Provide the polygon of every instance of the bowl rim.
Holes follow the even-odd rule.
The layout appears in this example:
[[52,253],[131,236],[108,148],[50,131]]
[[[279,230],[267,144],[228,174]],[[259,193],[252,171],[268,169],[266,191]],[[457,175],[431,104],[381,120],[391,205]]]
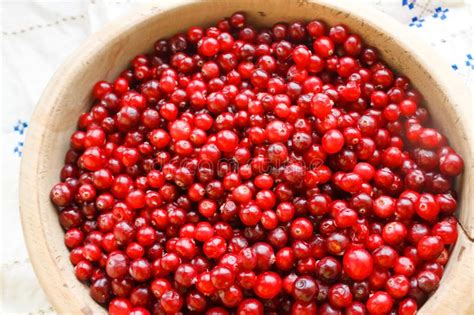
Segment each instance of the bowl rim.
[[[42,227],[39,209],[33,205],[39,205],[40,200],[45,197],[40,195],[36,185],[39,168],[38,164],[45,128],[39,118],[47,112],[51,105],[50,95],[60,95],[57,91],[65,87],[68,83],[62,82],[61,78],[70,76],[83,65],[75,61],[89,58],[100,53],[103,43],[119,37],[122,33],[158,14],[197,3],[205,3],[210,4],[219,0],[180,0],[176,1],[167,1],[145,5],[135,9],[130,13],[114,21],[107,24],[99,31],[89,36],[61,65],[50,80],[38,102],[32,115],[26,137],[24,152],[21,162],[20,179],[20,208],[23,231],[29,255],[37,277],[50,302],[59,313],[80,313],[91,314],[99,311],[93,306],[84,308],[77,301],[68,301],[68,293],[58,294],[59,290],[64,290],[63,283],[50,283],[50,279],[55,273],[70,272],[61,270],[56,266],[54,257],[49,257],[48,261],[44,261],[41,253],[48,249],[48,239]],[[396,21],[386,14],[371,7],[365,7],[347,0],[340,0],[336,2],[328,0],[299,0],[292,3],[294,5],[308,5],[325,6],[365,21],[373,27],[377,27],[384,33],[393,38],[397,38],[398,45],[411,53],[421,67],[431,75],[440,85],[449,100],[459,113],[459,123],[463,132],[463,136],[470,145],[467,149],[471,158],[474,145],[474,125],[469,123],[469,117],[474,117],[474,110],[467,105],[472,104],[472,98],[460,79],[452,72],[442,59],[435,54],[427,45],[419,41],[415,35],[407,32],[409,28]],[[460,239],[455,246],[467,246],[467,251],[472,257],[472,249],[471,242],[474,235],[474,217],[471,213],[467,215],[467,225],[460,229]],[[465,161],[466,168],[474,168],[474,161],[470,158]],[[430,56],[429,63],[421,56]],[[292,0],[277,0],[281,2],[292,2]],[[403,33],[403,37],[393,35]]]

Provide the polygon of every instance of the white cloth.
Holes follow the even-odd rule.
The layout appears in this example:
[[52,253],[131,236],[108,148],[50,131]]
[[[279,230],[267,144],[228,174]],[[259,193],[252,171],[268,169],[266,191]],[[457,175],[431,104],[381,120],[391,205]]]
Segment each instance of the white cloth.
[[[57,67],[89,34],[101,28],[103,24],[127,12],[132,7],[137,5],[138,0],[128,1],[84,0],[41,1],[37,0],[9,1],[1,0],[2,54],[1,115],[2,161],[1,172],[2,196],[1,200],[2,232],[2,270],[0,276],[2,283],[2,314],[41,314],[54,312],[37,281],[29,261],[22,234],[18,203],[18,176],[22,147],[29,119],[40,94]],[[420,35],[420,40],[427,42],[451,65],[454,71],[464,78],[467,85],[473,90],[474,53],[472,43],[473,33],[471,1],[391,0],[359,0],[361,6],[372,6],[387,13],[404,24],[410,26],[410,31]]]

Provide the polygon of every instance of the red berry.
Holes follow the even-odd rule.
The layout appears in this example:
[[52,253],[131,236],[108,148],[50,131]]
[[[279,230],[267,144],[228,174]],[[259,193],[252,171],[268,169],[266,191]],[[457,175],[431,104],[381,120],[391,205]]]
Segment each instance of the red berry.
[[278,23],[267,29],[251,26],[239,11],[209,27],[194,26],[167,39],[157,39],[150,54],[140,54],[131,60],[128,68],[110,81],[98,81],[92,88],[93,103],[79,118],[57,182],[50,191],[51,202],[55,205],[77,279],[89,285],[91,297],[114,314],[173,314],[182,313],[251,315],[268,313],[317,314],[414,314],[439,285],[450,254],[448,248],[458,240],[455,182],[465,167],[462,157],[450,146],[447,138],[430,124],[432,120],[421,95],[407,79],[391,70],[378,52],[344,24],[328,25],[321,21]]
[[441,238],[437,236],[425,236],[418,242],[417,247],[417,249],[419,257],[424,260],[431,260],[438,257],[441,253],[444,248],[444,245]]
[[368,277],[371,273],[373,269],[373,260],[371,255],[366,251],[362,249],[353,249],[344,254],[343,263],[344,272],[350,277],[355,280],[359,281],[364,279]]
[[339,152],[343,147],[344,145],[344,138],[343,134],[339,131],[334,129],[327,131],[324,135],[322,139],[322,146],[325,152],[332,154]]
[[256,282],[254,287],[254,291],[257,296],[264,299],[270,299],[276,296],[281,291],[282,285],[282,281],[279,275],[273,272],[265,272],[257,276]]
[[264,313],[264,309],[263,305],[259,300],[252,298],[247,298],[242,301],[239,305],[237,311],[237,315],[263,315]]
[[314,41],[313,46],[314,51],[318,56],[326,58],[330,56],[334,53],[334,44],[332,40],[328,37],[324,36],[321,36]]
[[312,97],[311,102],[311,110],[312,114],[318,118],[322,119],[324,118],[331,113],[331,110],[333,106],[334,102],[325,94],[321,93],[317,93]]
[[199,52],[203,55],[207,57],[210,57],[218,53],[219,49],[219,43],[215,38],[209,37],[205,37],[198,42],[198,46]]
[[381,291],[378,291],[373,294],[367,301],[367,309],[370,315],[371,314],[377,315],[380,314],[388,314],[390,311],[393,305],[393,300],[390,296],[390,295],[385,292]]

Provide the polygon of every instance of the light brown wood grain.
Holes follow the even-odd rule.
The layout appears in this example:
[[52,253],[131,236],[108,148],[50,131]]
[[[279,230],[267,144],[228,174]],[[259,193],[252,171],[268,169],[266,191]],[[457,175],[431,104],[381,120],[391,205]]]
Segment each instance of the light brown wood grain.
[[362,36],[367,43],[378,48],[386,61],[400,72],[406,75],[425,97],[426,103],[438,126],[448,137],[452,145],[463,156],[466,165],[464,174],[458,183],[460,198],[459,207],[460,237],[455,247],[439,289],[421,310],[419,314],[473,314],[473,271],[474,199],[472,188],[474,163],[473,158],[474,139],[473,126],[474,112],[472,99],[461,81],[451,73],[451,69],[416,38],[410,35],[407,28],[383,14],[349,1],[313,1],[279,0],[268,1],[234,0],[208,1],[162,1],[139,9],[130,15],[111,24],[92,36],[64,63],[51,80],[37,106],[29,127],[24,155],[22,159],[20,197],[23,227],[30,256],[39,280],[55,309],[62,314],[102,314],[106,311],[89,297],[87,288],[75,278],[63,240],[63,232],[58,222],[57,213],[49,199],[50,188],[58,181],[58,177],[69,142],[69,136],[75,130],[77,117],[91,105],[90,91],[94,82],[103,79],[111,80],[122,71],[136,54],[149,51],[156,39],[169,36],[193,25],[206,26],[236,11],[244,11],[249,15],[251,23],[268,26],[277,21],[285,21],[321,19],[330,24],[343,23]]

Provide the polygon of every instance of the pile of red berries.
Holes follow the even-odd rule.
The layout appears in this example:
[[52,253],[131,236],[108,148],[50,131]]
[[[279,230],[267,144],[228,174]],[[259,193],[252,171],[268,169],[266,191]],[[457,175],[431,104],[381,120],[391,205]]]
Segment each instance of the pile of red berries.
[[306,23],[277,23],[272,28],[259,30],[247,25],[243,14],[237,13],[207,29],[194,27],[169,39],[156,41],[153,53],[137,56],[114,82],[96,82],[92,92],[95,99],[90,110],[79,117],[78,130],[72,134],[59,182],[51,190],[51,200],[59,208],[59,218],[77,278],[89,284],[92,298],[108,307],[110,314],[317,314],[413,314],[437,287],[449,256],[448,248],[457,241],[453,179],[463,171],[463,161],[440,132],[430,126],[429,112],[421,106],[422,98],[405,77],[396,76],[371,47],[344,25],[328,26],[317,20]]

